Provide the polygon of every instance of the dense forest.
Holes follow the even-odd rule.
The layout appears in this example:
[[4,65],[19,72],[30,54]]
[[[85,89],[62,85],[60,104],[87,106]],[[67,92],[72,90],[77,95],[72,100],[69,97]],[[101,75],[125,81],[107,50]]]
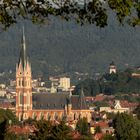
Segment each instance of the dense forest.
[[104,72],[108,70],[108,66],[112,59],[116,63],[118,68],[123,69],[127,66],[136,66],[140,64],[140,44],[139,40],[140,32],[140,27],[131,27],[127,25],[121,26],[115,19],[111,18],[108,26],[102,29],[95,26],[87,24],[82,26],[78,25],[72,21],[68,22],[55,18],[52,18],[50,22],[45,25],[34,25],[29,22],[20,22],[19,24],[11,26],[7,31],[1,32],[0,37],[0,72],[12,70],[15,73],[15,66],[18,61],[22,28],[23,24],[25,27],[25,31],[27,43],[28,51],[31,60],[32,66],[33,75],[45,75],[46,78],[49,75],[54,75],[63,73],[68,72],[80,72],[92,74],[96,72]]
[[114,95],[122,93],[120,94],[125,94],[140,93],[140,78],[132,77],[132,74],[133,70],[128,69],[122,72],[112,73],[111,74],[107,73],[102,76],[97,80],[91,79],[87,79],[83,81],[79,82],[79,83],[76,87],[74,92],[75,94],[81,92],[82,87],[84,91],[86,96],[94,96],[98,94],[103,93],[107,95]]

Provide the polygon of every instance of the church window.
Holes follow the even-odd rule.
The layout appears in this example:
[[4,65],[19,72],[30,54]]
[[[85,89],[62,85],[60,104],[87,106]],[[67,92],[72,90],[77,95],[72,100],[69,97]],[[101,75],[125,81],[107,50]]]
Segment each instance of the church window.
[[35,119],[36,119],[37,116],[35,112],[33,112],[32,118]]
[[43,119],[44,115],[41,111],[40,116],[40,120]]
[[48,118],[46,119],[50,120],[51,118],[51,116],[49,112],[48,114]]
[[76,114],[74,112],[74,120],[76,120]]
[[23,104],[23,95],[24,94],[20,93],[20,104]]
[[58,113],[55,112],[54,115],[54,119],[57,120],[58,118]]
[[27,98],[27,104],[30,105],[30,95],[28,91]]
[[22,80],[22,86],[24,86],[24,80]]
[[79,119],[81,119],[81,114],[79,114]]

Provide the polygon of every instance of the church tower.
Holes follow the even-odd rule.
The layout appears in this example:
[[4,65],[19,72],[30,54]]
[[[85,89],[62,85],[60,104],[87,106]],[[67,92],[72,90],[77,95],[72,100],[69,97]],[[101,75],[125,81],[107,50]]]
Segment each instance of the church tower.
[[26,44],[25,42],[24,27],[23,30],[21,44],[20,54],[19,61],[16,66],[16,116],[20,119],[18,120],[23,120],[27,119],[29,115],[31,110],[32,110],[32,78],[31,69],[31,65],[28,58],[26,50]]

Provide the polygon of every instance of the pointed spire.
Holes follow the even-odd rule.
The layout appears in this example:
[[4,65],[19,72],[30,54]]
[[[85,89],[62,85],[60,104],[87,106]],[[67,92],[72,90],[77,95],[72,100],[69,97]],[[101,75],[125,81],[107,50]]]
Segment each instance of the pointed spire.
[[84,94],[83,88],[82,86],[81,91],[79,97],[79,101],[80,109],[87,109],[87,107]]
[[27,63],[28,59],[27,58],[26,45],[25,39],[24,26],[23,28],[22,34],[21,45],[20,56],[18,65],[21,63],[23,69],[24,69]]
[[71,98],[72,94],[71,91],[68,96],[67,101],[68,104],[73,104],[71,102]]

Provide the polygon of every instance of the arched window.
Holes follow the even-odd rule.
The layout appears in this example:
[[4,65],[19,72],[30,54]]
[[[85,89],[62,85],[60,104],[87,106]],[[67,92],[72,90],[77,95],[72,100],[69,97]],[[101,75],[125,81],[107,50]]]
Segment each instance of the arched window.
[[24,80],[22,80],[22,86],[24,86]]
[[40,114],[40,120],[44,118],[44,113],[42,111]]
[[49,121],[51,118],[51,117],[50,113],[48,113],[47,118]]
[[22,93],[19,93],[20,101],[19,99],[20,104],[23,104],[23,98],[24,100],[23,95]]
[[35,112],[33,112],[32,117],[32,119],[36,119],[37,116]]
[[54,114],[54,120],[58,120],[58,113],[56,111]]
[[76,117],[76,113],[74,113],[74,120],[78,119]]
[[30,95],[28,91],[27,94],[27,104],[30,105]]

